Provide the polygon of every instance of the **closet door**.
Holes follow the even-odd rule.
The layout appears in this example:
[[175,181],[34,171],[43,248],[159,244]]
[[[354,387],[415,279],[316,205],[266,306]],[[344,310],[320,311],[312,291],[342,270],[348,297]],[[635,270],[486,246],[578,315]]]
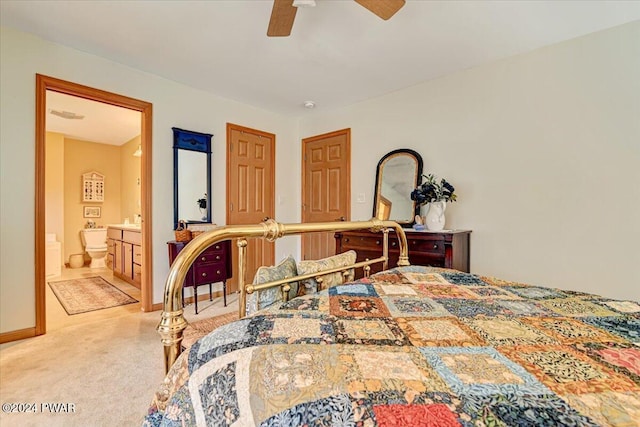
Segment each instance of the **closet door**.
[[[303,139],[302,156],[302,222],[327,222],[345,220],[350,221],[350,128],[338,131]],[[302,235],[302,259],[318,259],[327,257],[335,254],[335,241],[333,232],[311,233]]]
[[[275,204],[274,200],[275,188],[275,135],[268,133],[231,124],[227,124],[227,224],[231,225],[244,224],[257,224],[275,216]],[[247,249],[246,272],[245,281],[250,284],[257,269],[263,265],[269,266],[274,264],[274,244],[261,239],[249,239]],[[232,245],[233,269],[233,278],[228,282],[229,292],[237,291],[238,269],[238,248],[234,241]]]

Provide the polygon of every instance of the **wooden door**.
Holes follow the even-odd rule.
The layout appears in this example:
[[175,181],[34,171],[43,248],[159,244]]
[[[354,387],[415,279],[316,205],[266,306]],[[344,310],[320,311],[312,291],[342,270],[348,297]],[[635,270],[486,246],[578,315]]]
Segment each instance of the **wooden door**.
[[[276,135],[227,123],[227,224],[231,225],[246,224],[257,224],[268,218],[273,218],[275,214],[275,204],[274,199],[275,189],[275,136]],[[274,265],[274,244],[260,239],[249,239],[247,249],[246,274],[245,279],[249,284],[252,280],[256,271],[261,265]],[[229,292],[237,291],[238,275],[238,250],[235,240],[232,245],[233,273],[233,278],[228,281]]]
[[[350,220],[350,129],[345,129],[304,139],[302,140],[302,222],[323,222],[341,220]],[[302,235],[302,259],[320,259],[335,254],[335,241],[333,232],[308,234]]]

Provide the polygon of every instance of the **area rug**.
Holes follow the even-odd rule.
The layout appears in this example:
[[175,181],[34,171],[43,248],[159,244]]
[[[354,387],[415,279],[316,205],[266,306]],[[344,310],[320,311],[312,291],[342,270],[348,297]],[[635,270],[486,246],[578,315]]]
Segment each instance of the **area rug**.
[[99,276],[92,277],[50,282],[49,285],[66,312],[71,315],[104,309],[139,302]]
[[236,320],[238,320],[239,316],[237,311],[236,311],[225,314],[189,323],[189,324],[183,333],[182,350],[185,351],[196,341],[200,338],[206,335],[215,329]]

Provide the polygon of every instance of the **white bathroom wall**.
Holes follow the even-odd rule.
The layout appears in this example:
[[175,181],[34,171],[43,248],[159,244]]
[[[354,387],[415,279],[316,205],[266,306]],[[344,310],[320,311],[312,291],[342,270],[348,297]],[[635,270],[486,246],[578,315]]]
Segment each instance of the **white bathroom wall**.
[[[447,228],[471,228],[471,272],[548,286],[592,292],[612,297],[640,300],[640,86],[640,22],[635,22],[437,79],[369,101],[305,118],[301,124],[301,137],[347,127],[352,128],[352,218],[370,218],[376,163],[386,152],[399,148],[412,148],[423,155],[426,173],[435,173],[453,183],[460,198],[447,209]],[[355,203],[358,193],[366,194],[366,203]]]
[[[34,141],[35,105],[35,74],[39,73],[139,99],[153,103],[153,168],[152,172],[153,252],[152,278],[154,291],[153,302],[160,303],[168,268],[166,241],[173,239],[172,150],[172,126],[213,134],[213,221],[219,224],[225,224],[225,125],[230,122],[276,134],[276,197],[282,196],[282,203],[276,206],[277,218],[284,222],[293,222],[299,219],[298,205],[295,194],[299,194],[299,179],[292,180],[288,165],[291,161],[289,146],[296,146],[297,128],[293,120],[267,111],[221,98],[154,75],[137,70],[2,26],[0,37],[0,156],[0,252],[0,332],[10,331],[33,327],[35,323],[34,247],[35,151]],[[295,240],[280,241],[276,248],[277,260],[289,253],[299,253]]]

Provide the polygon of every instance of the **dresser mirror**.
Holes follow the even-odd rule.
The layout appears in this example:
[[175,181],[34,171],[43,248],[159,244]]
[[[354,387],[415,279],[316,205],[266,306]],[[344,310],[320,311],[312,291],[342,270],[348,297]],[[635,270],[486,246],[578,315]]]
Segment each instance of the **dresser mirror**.
[[213,135],[185,130],[172,127],[174,144],[173,148],[174,152],[174,228],[178,227],[178,221],[183,220],[189,223],[210,223],[212,218],[210,198],[211,190],[211,139]]
[[423,161],[420,154],[410,149],[398,149],[388,153],[379,160],[377,167],[373,211],[373,216],[378,219],[395,221],[404,227],[410,227],[414,224],[415,215],[419,213],[419,207],[410,197],[411,193],[419,184],[423,168]]

